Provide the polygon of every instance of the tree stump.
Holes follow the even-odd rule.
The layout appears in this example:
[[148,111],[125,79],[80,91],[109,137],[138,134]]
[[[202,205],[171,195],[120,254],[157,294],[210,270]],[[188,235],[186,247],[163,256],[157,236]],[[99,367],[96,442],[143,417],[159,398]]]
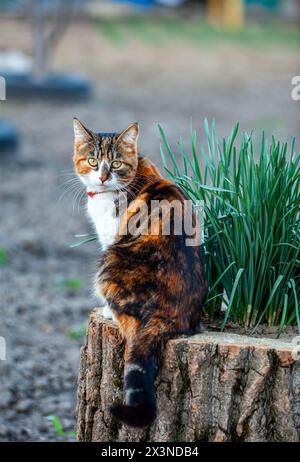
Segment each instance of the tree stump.
[[124,348],[116,324],[101,317],[101,311],[98,307],[91,314],[87,334],[87,344],[82,348],[78,389],[78,441],[115,442],[189,442],[212,441],[300,441],[300,371],[299,350],[296,344],[286,340],[260,339],[232,334],[208,332],[190,337],[174,339],[167,342],[162,366],[156,381],[158,416],[151,428],[139,430],[130,428],[117,422],[110,414],[109,407],[114,401],[122,400],[123,388],[123,356]]

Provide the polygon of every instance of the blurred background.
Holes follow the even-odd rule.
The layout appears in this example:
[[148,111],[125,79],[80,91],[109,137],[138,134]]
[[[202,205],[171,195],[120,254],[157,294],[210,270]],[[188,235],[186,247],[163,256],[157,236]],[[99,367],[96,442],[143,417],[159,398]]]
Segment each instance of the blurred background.
[[92,278],[96,264],[98,248],[95,242],[76,248],[68,247],[76,240],[74,234],[91,232],[85,216],[82,189],[73,182],[72,163],[72,119],[75,115],[94,131],[119,131],[135,120],[141,124],[140,151],[161,166],[158,121],[163,127],[174,146],[181,136],[188,140],[190,119],[202,138],[204,118],[215,118],[219,136],[227,135],[238,120],[242,129],[259,133],[263,130],[285,141],[297,137],[299,147],[300,102],[291,99],[292,78],[300,74],[300,0],[142,0],[128,1],[26,0],[0,0],[0,76],[5,77],[6,91],[0,89],[0,192],[1,208],[0,247],[0,335],[6,339],[6,361],[0,361],[0,441],[55,441],[74,440],[77,372],[80,346],[84,341],[85,326],[89,312],[96,303],[92,293]]

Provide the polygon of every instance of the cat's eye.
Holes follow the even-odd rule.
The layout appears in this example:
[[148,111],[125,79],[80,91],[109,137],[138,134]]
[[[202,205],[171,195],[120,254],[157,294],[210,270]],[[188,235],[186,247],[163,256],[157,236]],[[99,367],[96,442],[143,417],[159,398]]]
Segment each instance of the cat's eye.
[[111,163],[111,167],[114,169],[117,169],[121,167],[122,163],[121,161],[116,161],[118,160],[114,161]]
[[91,167],[96,167],[98,164],[98,160],[94,157],[89,157],[87,160],[87,161]]

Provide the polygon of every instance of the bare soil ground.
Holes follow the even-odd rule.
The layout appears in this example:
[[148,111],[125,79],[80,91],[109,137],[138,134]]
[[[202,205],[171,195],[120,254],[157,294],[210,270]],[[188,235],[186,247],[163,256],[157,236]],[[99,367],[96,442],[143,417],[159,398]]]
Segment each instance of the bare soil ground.
[[[84,342],[79,329],[87,320],[88,313],[95,304],[92,294],[92,279],[97,257],[97,244],[93,243],[74,249],[69,248],[75,234],[89,231],[82,207],[78,209],[74,192],[61,198],[72,170],[72,118],[75,114],[93,129],[106,131],[117,130],[136,120],[141,124],[140,150],[160,164],[158,122],[163,125],[172,143],[188,134],[190,117],[203,136],[202,124],[204,117],[215,117],[220,135],[226,134],[238,119],[243,129],[264,129],[285,140],[299,134],[300,104],[291,100],[291,78],[299,73],[299,50],[287,44],[258,47],[231,41],[206,43],[177,39],[148,42],[135,35],[124,44],[107,40],[94,23],[83,22],[72,25],[54,56],[53,68],[80,72],[90,77],[95,88],[92,100],[79,103],[74,102],[31,100],[9,100],[0,103],[1,116],[15,121],[21,136],[20,157],[0,161],[0,187],[1,213],[0,246],[7,253],[8,262],[0,268],[1,336],[5,337],[7,346],[7,361],[0,361],[0,441],[53,441],[75,440],[70,433],[75,427],[76,382],[80,344]],[[0,23],[1,49],[21,47],[26,52],[30,47],[29,33],[25,22],[1,19]],[[48,418],[49,414],[59,416],[65,433],[59,436]]]

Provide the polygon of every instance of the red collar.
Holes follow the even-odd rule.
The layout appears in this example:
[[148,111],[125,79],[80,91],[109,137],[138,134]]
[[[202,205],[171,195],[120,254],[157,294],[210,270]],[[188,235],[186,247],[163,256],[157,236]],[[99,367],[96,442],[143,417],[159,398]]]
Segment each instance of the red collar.
[[99,192],[94,192],[88,191],[87,194],[90,198],[92,198],[96,195],[101,193]]
[[96,192],[88,191],[86,194],[91,198],[93,198],[95,195],[108,193],[109,192],[113,192],[110,190],[108,191],[100,191]]

